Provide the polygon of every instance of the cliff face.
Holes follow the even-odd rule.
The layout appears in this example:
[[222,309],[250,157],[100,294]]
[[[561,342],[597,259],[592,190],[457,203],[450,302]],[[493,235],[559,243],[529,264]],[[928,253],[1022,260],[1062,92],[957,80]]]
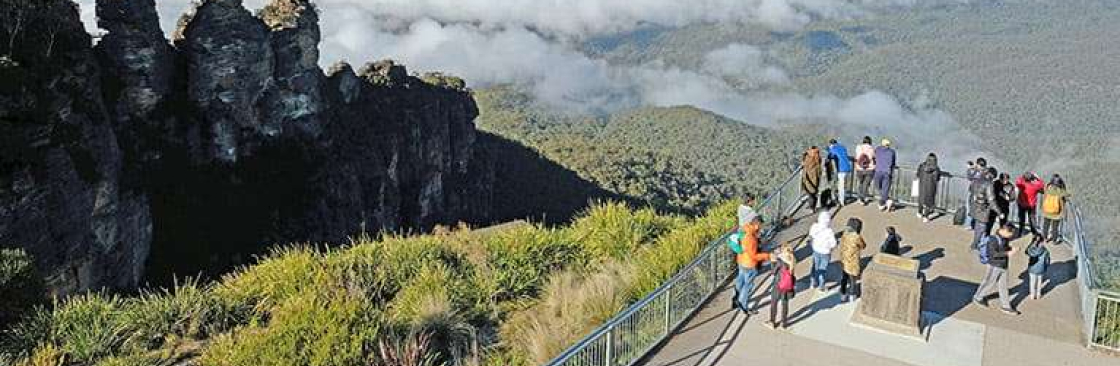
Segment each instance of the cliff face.
[[372,63],[356,71],[342,63],[326,75],[318,66],[319,27],[315,8],[306,0],[275,0],[255,16],[235,0],[205,0],[181,21],[172,46],[161,34],[153,0],[98,0],[98,24],[108,32],[93,49],[70,6],[57,9],[69,41],[51,56],[33,50],[27,37],[15,46],[18,65],[0,66],[0,72],[22,76],[0,90],[0,129],[4,137],[0,192],[0,245],[29,248],[58,290],[136,286],[146,268],[156,282],[178,276],[218,272],[245,261],[271,244],[293,242],[344,242],[349,235],[384,230],[425,230],[442,223],[488,221],[494,171],[477,141],[473,121],[479,111],[461,80],[438,75],[410,76],[402,66],[387,62]]

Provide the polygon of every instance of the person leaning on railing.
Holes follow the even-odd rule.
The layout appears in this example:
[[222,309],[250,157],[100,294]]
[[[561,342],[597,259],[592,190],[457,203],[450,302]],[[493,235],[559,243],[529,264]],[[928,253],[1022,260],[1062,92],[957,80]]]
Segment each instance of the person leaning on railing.
[[1048,243],[1055,244],[1061,240],[1060,229],[1061,223],[1069,196],[1064,181],[1060,175],[1055,174],[1046,188],[1042,204],[1043,226],[1043,234]]

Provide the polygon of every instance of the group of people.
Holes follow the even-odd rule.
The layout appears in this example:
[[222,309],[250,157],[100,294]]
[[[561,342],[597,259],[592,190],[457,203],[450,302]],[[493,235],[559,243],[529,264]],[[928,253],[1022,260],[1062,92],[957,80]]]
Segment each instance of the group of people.
[[[826,150],[822,151],[818,146],[812,146],[803,153],[801,157],[803,204],[815,210],[822,207],[843,206],[848,203],[847,178],[854,173],[858,200],[865,205],[873,201],[870,188],[873,183],[880,194],[878,205],[879,209],[885,211],[893,208],[893,202],[890,198],[889,194],[897,164],[897,152],[892,148],[890,139],[882,139],[879,146],[872,146],[872,137],[866,136],[856,148],[854,156],[849,155],[847,147],[840,143],[835,139],[830,140]],[[831,189],[833,185],[837,186],[835,192]],[[827,183],[835,183],[822,186],[822,182]]]
[[[987,271],[972,299],[978,304],[986,306],[985,298],[996,287],[1004,313],[1019,314],[1010,303],[1008,285],[1008,264],[1017,250],[1010,243],[1028,232],[1035,234],[1026,248],[1029,298],[1041,298],[1041,283],[1050,263],[1049,252],[1044,243],[1056,243],[1062,239],[1059,229],[1069,195],[1062,178],[1055,173],[1046,185],[1035,172],[1026,172],[1012,182],[1009,173],[1001,174],[982,158],[970,163],[965,175],[969,182],[969,196],[966,205],[958,210],[967,215],[969,228],[975,233],[971,247]],[[867,245],[862,233],[863,222],[858,218],[849,219],[844,229],[838,233],[832,229],[832,212],[824,208],[848,205],[847,178],[852,173],[859,187],[854,197],[865,206],[874,201],[869,186],[873,183],[879,193],[878,208],[882,211],[894,210],[895,205],[889,194],[897,167],[897,154],[888,139],[882,139],[879,146],[873,146],[871,137],[864,137],[852,157],[845,146],[833,138],[825,150],[812,146],[801,155],[803,197],[797,210],[806,206],[819,213],[807,236],[813,253],[809,286],[821,292],[827,291],[827,274],[834,252],[839,252],[841,271],[839,286],[841,301],[848,302],[859,298],[862,253]],[[769,253],[759,249],[762,219],[754,209],[754,197],[747,195],[738,209],[739,230],[728,241],[739,265],[732,307],[748,314],[758,314],[750,304],[755,279],[766,264],[773,264],[774,273],[770,291],[770,318],[766,325],[775,329],[788,327],[788,303],[796,293],[795,257],[793,243],[784,243]],[[937,156],[931,152],[916,170],[915,181],[917,216],[927,223],[935,219],[940,180],[953,176],[940,168]],[[894,227],[887,227],[885,239],[878,249],[882,253],[900,255],[903,238]],[[1018,226],[1012,225],[1009,215],[1012,203],[1018,207]],[[1040,209],[1043,220],[1041,231],[1035,224]],[[994,236],[990,232],[996,223],[1001,225]]]

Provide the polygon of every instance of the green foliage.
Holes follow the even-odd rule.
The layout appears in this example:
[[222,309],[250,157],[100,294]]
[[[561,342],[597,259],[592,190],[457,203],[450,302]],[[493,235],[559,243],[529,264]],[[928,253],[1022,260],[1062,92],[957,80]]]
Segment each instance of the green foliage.
[[249,326],[216,337],[200,359],[202,365],[261,366],[305,365],[314,366],[346,366],[360,364],[368,361],[365,351],[378,337],[382,321],[380,312],[365,298],[336,291],[324,293],[310,292],[286,299],[275,308],[272,319],[266,327]]
[[32,258],[23,249],[0,249],[0,329],[2,329],[33,307],[42,303],[44,299],[41,280],[36,272]]
[[525,365],[549,358],[650,290],[690,260],[701,247],[731,223],[734,205],[723,206],[709,215],[696,219],[656,213],[653,209],[632,209],[621,203],[596,204],[568,227],[550,228],[528,224],[476,231],[465,229],[411,237],[359,238],[348,249],[320,250],[301,245],[278,250],[254,264],[206,286],[189,280],[169,290],[145,292],[126,299],[96,294],[77,296],[31,313],[7,332],[3,356],[30,365],[169,365],[184,361],[210,366],[317,365],[446,365],[480,364]]
[[[747,193],[759,194],[777,183],[788,174],[786,163],[791,152],[787,148],[823,138],[810,133],[762,128],[735,121],[691,107],[642,108],[603,117],[564,114],[538,104],[528,95],[512,87],[495,87],[474,92],[481,113],[477,123],[480,129],[533,148],[543,157],[553,161],[618,197],[647,204],[662,210],[697,215],[715,203]],[[526,182],[520,186],[548,186],[549,182],[542,179]],[[556,194],[578,194],[578,192],[559,192]],[[514,186],[513,193],[521,192]]]

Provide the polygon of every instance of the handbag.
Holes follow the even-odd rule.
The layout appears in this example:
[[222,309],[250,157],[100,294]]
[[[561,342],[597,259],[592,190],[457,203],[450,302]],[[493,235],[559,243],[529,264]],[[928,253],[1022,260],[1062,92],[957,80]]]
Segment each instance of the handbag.
[[915,198],[919,197],[920,193],[920,180],[916,179],[912,181],[911,193],[911,197]]

